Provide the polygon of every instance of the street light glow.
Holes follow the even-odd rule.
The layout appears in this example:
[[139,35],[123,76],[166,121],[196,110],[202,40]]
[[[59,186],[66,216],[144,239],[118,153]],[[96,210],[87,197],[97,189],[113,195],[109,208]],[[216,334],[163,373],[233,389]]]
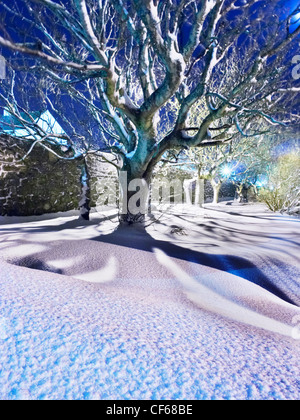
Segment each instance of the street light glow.
[[228,176],[230,176],[232,172],[232,168],[228,165],[226,165],[222,170],[222,174],[227,177]]

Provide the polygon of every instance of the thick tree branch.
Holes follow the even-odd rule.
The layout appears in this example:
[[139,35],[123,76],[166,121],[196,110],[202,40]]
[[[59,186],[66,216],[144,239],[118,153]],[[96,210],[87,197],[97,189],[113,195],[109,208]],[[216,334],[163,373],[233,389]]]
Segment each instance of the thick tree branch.
[[106,77],[107,73],[107,69],[101,65],[97,64],[82,64],[71,61],[65,61],[61,59],[54,57],[39,50],[34,50],[29,48],[25,45],[13,43],[12,41],[7,40],[0,36],[0,45],[10,49],[45,61],[50,65],[60,66],[78,71],[85,72],[98,72],[99,76]]

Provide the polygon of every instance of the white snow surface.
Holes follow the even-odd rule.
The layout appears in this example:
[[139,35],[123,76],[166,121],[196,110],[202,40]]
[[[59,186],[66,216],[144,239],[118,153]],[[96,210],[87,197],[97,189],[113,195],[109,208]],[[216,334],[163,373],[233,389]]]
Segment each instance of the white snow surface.
[[190,206],[177,207],[157,214],[158,222],[149,224],[145,232],[133,227],[117,229],[117,219],[111,214],[93,214],[91,221],[81,221],[71,214],[37,218],[0,218],[0,399],[79,399],[158,400],[231,399],[300,399],[300,302],[299,219],[270,213],[260,204],[240,206],[221,204],[215,206],[207,205],[202,209]]

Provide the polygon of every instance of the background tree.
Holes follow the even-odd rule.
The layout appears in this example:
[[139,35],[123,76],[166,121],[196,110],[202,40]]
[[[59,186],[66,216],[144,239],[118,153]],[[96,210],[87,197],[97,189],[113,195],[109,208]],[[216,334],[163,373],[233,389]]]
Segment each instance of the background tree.
[[271,211],[276,211],[285,212],[289,214],[300,214],[300,154],[299,141],[290,141],[288,144],[284,143],[280,145],[273,152],[271,158],[269,158],[266,172],[267,176],[264,183],[259,190],[258,197],[260,201],[265,202]]
[[213,204],[217,204],[219,200],[219,195],[222,184],[228,180],[234,169],[238,167],[241,154],[239,155],[237,151],[237,145],[238,141],[234,141],[229,144],[213,146],[205,148],[192,148],[185,152],[196,169],[198,179],[208,180],[210,182],[213,189]]
[[[19,67],[39,75],[42,80],[52,80],[53,92],[45,91],[45,101],[52,112],[61,118],[98,151],[109,151],[117,156],[118,168],[127,177],[123,183],[123,221],[131,223],[143,220],[147,205],[147,193],[139,201],[139,211],[132,213],[127,205],[136,191],[130,181],[141,178],[140,188],[150,184],[153,169],[167,150],[218,145],[232,140],[237,134],[245,136],[257,135],[263,122],[268,131],[279,125],[295,122],[299,88],[291,75],[291,55],[295,49],[300,29],[292,23],[300,8],[285,12],[281,1],[239,0],[235,1],[219,0],[72,0],[62,3],[52,0],[13,0],[0,3],[2,17],[0,43],[5,49],[4,54],[15,68]],[[242,57],[243,65],[238,68],[234,82],[222,84],[225,69],[232,68],[237,56]],[[200,104],[206,109],[202,119],[195,127],[190,125],[190,112]],[[81,126],[78,115],[88,123]]]

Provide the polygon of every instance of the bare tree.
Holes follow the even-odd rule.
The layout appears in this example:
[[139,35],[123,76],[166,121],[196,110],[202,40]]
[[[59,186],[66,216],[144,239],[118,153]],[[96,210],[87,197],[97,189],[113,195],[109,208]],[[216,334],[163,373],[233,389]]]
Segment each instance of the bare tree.
[[[92,140],[94,134],[91,129],[92,119],[89,115],[81,116],[78,103],[68,102],[68,110],[62,109],[61,99],[55,99],[55,108],[50,97],[54,95],[61,98],[61,92],[53,82],[35,74],[18,74],[7,62],[6,69],[7,77],[1,82],[0,97],[0,108],[3,114],[0,126],[0,131],[19,139],[26,140],[28,144],[27,150],[19,160],[12,161],[11,166],[24,161],[30,154],[35,147],[44,148],[58,159],[67,160],[76,160],[81,172],[80,180],[82,192],[78,205],[81,218],[88,220],[90,215],[91,187],[91,182],[89,170],[90,156],[96,156],[98,162],[107,162],[107,155],[102,153],[96,142]],[[55,118],[58,114],[60,109],[60,121],[67,130],[63,129]],[[116,167],[117,158],[111,157],[108,162]],[[72,113],[73,119],[66,117]]]
[[[0,29],[0,45],[6,48],[6,57],[12,64],[50,79],[55,85],[56,92],[46,94],[47,106],[61,115],[69,99],[70,107],[63,115],[76,131],[75,116],[84,109],[90,120],[90,131],[85,139],[91,149],[112,152],[118,157],[117,165],[123,176],[123,221],[131,223],[143,220],[147,205],[147,194],[139,195],[138,211],[131,211],[130,203],[137,189],[147,187],[151,181],[152,171],[167,150],[218,145],[231,141],[237,134],[248,137],[258,135],[262,124],[266,132],[279,125],[286,125],[298,119],[296,108],[299,89],[291,75],[291,53],[297,41],[300,30],[292,25],[297,8],[287,14],[279,5],[279,1],[237,0],[70,0],[66,2],[51,0],[11,0],[8,5],[4,0],[0,4],[2,22]],[[234,80],[229,84],[222,83],[226,69],[230,69],[238,55],[244,64],[238,68]],[[190,126],[190,112],[200,104],[206,109],[203,118],[194,126]],[[94,126],[102,133],[96,138]]]
[[264,140],[263,136],[259,136],[257,139],[240,136],[233,140],[228,144],[223,144],[202,148],[195,147],[183,150],[179,154],[172,150],[168,152],[167,157],[161,160],[161,165],[179,168],[189,168],[191,172],[194,171],[194,179],[209,181],[213,190],[213,204],[219,203],[219,195],[223,183],[227,181],[233,182],[242,189],[248,178],[253,178],[253,174],[260,168],[261,172],[258,173],[263,173],[265,169],[265,160],[267,157],[267,148],[271,144]]

